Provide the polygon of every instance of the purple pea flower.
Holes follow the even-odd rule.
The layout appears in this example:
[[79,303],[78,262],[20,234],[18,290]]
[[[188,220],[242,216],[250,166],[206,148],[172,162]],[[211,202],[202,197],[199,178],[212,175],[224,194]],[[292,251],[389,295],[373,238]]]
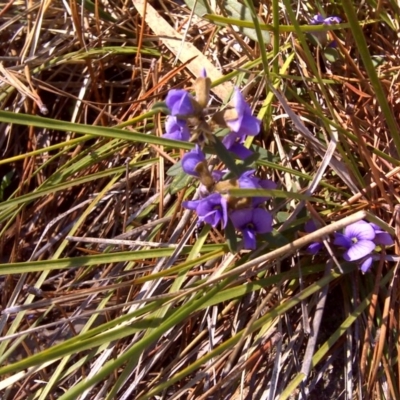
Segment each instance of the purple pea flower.
[[360,267],[363,274],[365,274],[370,268],[372,264],[373,260],[372,256],[368,256],[361,260],[361,264]]
[[243,173],[242,174],[238,179],[239,188],[244,189],[255,189],[260,188],[259,183],[260,179],[254,176],[254,170],[250,170]]
[[[258,184],[260,189],[274,190],[277,186],[277,184],[271,180],[267,179],[259,179]],[[252,203],[253,207],[256,207],[261,204],[270,199],[270,197],[255,197],[252,199]]]
[[[307,251],[312,255],[316,255],[319,251],[323,249],[323,243],[319,242],[313,242],[307,247]],[[311,233],[317,230],[317,227],[314,221],[312,219],[308,221],[307,221],[304,228],[306,233]]]
[[253,154],[254,153],[243,145],[245,138],[241,133],[231,132],[223,138],[222,142],[226,148],[228,150],[233,153],[240,159],[245,159]]
[[394,243],[393,239],[389,233],[385,231],[377,225],[373,223],[370,223],[375,232],[375,237],[374,242],[376,245],[389,246],[393,245]]
[[[320,15],[321,14],[316,14],[311,20],[311,24],[314,25],[325,25],[340,24],[342,20],[339,17],[335,16],[325,18]],[[327,41],[327,36],[326,32],[314,32],[311,34],[317,38],[317,39],[322,45],[326,45]],[[335,41],[332,41],[328,46],[333,48],[337,45]]]
[[232,119],[226,121],[227,126],[234,132],[239,133],[243,137],[247,135],[254,136],[258,134],[260,130],[261,120],[253,116],[250,107],[246,102],[242,94],[239,89],[235,87],[235,91],[233,97],[234,107],[237,114],[236,118]]
[[194,149],[187,153],[182,157],[181,163],[183,171],[187,174],[190,175],[194,176],[199,177],[199,173],[195,170],[197,165],[205,160],[205,156],[201,149],[197,144]]
[[162,136],[165,138],[182,141],[190,141],[190,132],[188,127],[185,121],[181,120],[174,116],[169,116],[166,121],[165,126],[166,133]]
[[[259,178],[254,176],[254,170],[244,172],[238,179],[239,188],[244,189],[276,189],[276,183],[268,179],[263,180]],[[252,207],[256,207],[270,198],[268,197],[252,197]]]
[[183,201],[182,205],[186,208],[193,210],[197,213],[199,218],[199,222],[205,222],[214,227],[215,228],[220,222],[223,228],[225,228],[227,224],[228,220],[228,204],[226,199],[218,193],[214,193],[200,200]]
[[322,24],[329,25],[336,24],[340,24],[342,20],[341,19],[340,17],[334,16],[325,18],[320,14],[316,14],[311,20],[311,24],[314,25],[318,25]]
[[194,99],[192,97],[187,91],[179,89],[171,89],[168,93],[166,99],[166,104],[170,111],[172,116],[189,116],[193,114],[195,110],[192,103]]
[[[374,240],[373,240],[376,245],[385,246],[389,246],[394,244],[394,242],[392,238],[389,233],[385,231],[377,225],[373,223],[369,223],[369,224],[373,229],[375,232],[375,236]],[[372,264],[373,260],[371,256],[366,256],[362,261],[361,266],[361,270],[364,274],[368,271]]]
[[256,249],[256,233],[267,233],[272,231],[272,217],[270,213],[264,209],[260,208],[247,208],[245,209],[240,209],[232,212],[230,217],[235,228],[239,230],[243,233],[244,245],[246,249]]
[[374,250],[376,245],[374,241],[376,235],[375,231],[371,225],[365,221],[359,221],[346,227],[343,234],[339,233],[335,233],[334,244],[346,248],[343,258],[347,261],[356,261],[362,259],[361,268],[362,272],[366,272],[372,264],[372,258],[367,256]]

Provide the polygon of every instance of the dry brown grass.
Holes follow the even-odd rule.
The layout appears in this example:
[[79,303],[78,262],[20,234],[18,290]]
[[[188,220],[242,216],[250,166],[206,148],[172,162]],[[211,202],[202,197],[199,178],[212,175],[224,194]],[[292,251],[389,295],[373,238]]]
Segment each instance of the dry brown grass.
[[[298,238],[309,213],[328,224],[363,210],[398,230],[399,149],[349,27],[329,33],[338,40],[341,59],[330,64],[317,46],[311,46],[312,60],[294,33],[280,31],[278,57],[272,40],[265,48],[280,76],[269,76],[288,104],[266,94],[268,83],[263,75],[259,44],[229,26],[220,26],[194,15],[184,3],[164,1],[103,2],[19,1],[0,2],[0,110],[15,113],[15,123],[7,123],[4,114],[0,114],[0,179],[9,178],[0,200],[1,309],[0,388],[1,399],[115,399],[280,399],[284,391],[293,398],[396,398],[399,394],[399,283],[396,266],[383,258],[372,274],[361,276],[354,266],[344,265],[345,275],[334,271],[335,264],[324,255],[313,259],[301,251],[279,255],[234,275],[233,268]],[[264,130],[252,143],[266,151],[258,164],[260,176],[272,176],[282,190],[304,193],[320,170],[328,144],[337,138],[332,159],[312,195],[326,203],[307,202],[306,208],[298,208],[300,202],[290,197],[272,200],[275,218],[276,238],[254,254],[228,252],[222,231],[204,228],[197,233],[193,214],[183,210],[180,203],[194,192],[193,183],[175,192],[173,179],[166,173],[188,147],[168,147],[152,141],[163,134],[164,115],[154,110],[170,88],[190,88],[203,65],[216,85],[213,89],[212,107],[224,105],[234,84],[241,85],[254,110],[264,109]],[[387,101],[397,122],[399,113],[399,10],[394,1],[379,2],[378,9],[370,3],[355,2],[360,21],[375,19],[362,27]],[[296,14],[303,25],[315,11],[317,4],[300,2]],[[286,114],[285,105],[295,112],[318,143],[298,132],[298,126]],[[259,2],[256,7],[265,24],[274,24],[271,2]],[[20,115],[47,117],[49,128],[37,123],[17,122]],[[73,392],[85,378],[99,377],[87,391]],[[105,131],[110,126],[132,134],[131,141]],[[100,128],[97,134],[84,135],[77,124]],[[313,355],[315,366],[302,384],[300,373],[307,373]],[[290,24],[290,16],[281,10],[280,24]],[[54,121],[76,124],[58,128],[51,128]],[[149,136],[149,142],[134,140],[137,133]],[[326,14],[340,12],[330,2]],[[323,82],[312,72],[315,66]],[[387,252],[400,255],[397,247]]]

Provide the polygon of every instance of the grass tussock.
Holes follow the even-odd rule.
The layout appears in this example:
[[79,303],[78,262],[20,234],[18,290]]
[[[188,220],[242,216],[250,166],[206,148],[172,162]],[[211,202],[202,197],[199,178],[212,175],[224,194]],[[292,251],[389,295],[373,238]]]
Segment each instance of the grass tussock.
[[[132,1],[23,1],[1,2],[0,13],[0,298],[0,396],[3,400],[92,399],[332,399],[336,398],[399,399],[399,291],[398,266],[400,140],[399,117],[399,6],[393,1],[295,2],[284,0],[252,2]],[[170,89],[194,90],[195,80],[204,66],[212,81],[210,109],[225,109],[234,86],[240,87],[255,114],[263,121],[260,134],[245,141],[258,155],[253,164],[258,176],[278,183],[267,206],[274,219],[274,232],[259,240],[255,251],[234,250],[223,230],[197,224],[196,214],[182,207],[182,202],[194,198],[198,181],[179,174],[179,160],[194,144],[164,139],[165,97]],[[343,261],[342,250],[333,245],[333,234],[361,219],[374,222],[396,239],[393,246],[379,248],[369,272],[362,275],[358,263]],[[316,13],[342,18],[338,25],[309,25]],[[323,251],[312,257],[305,248],[319,238]],[[319,231],[306,235],[305,224],[311,218],[319,224]],[[205,152],[215,155],[215,148],[208,146]],[[238,189],[231,194],[247,195]]]

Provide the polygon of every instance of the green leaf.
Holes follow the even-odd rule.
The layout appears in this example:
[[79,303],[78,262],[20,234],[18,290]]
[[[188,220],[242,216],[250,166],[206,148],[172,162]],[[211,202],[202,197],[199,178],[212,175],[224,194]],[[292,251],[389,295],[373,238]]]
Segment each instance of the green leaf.
[[101,18],[102,19],[113,23],[117,23],[116,19],[112,17],[109,13],[106,12],[100,7],[96,1],[96,4],[92,2],[94,1],[88,0],[81,1],[83,0],[78,0],[78,3],[84,7],[84,8],[90,12],[94,13],[98,12],[98,13]]
[[212,13],[213,11],[206,0],[184,0],[184,1],[189,8],[189,9],[193,11],[194,9],[194,12],[197,16],[202,17],[206,14]]
[[174,194],[186,187],[190,184],[193,179],[193,177],[187,174],[182,170],[176,174],[170,186],[170,194]]
[[231,154],[225,147],[220,140],[216,136],[214,146],[217,155],[220,159],[226,166],[236,177],[240,176],[241,172],[239,168]]
[[167,107],[165,102],[163,101],[158,102],[154,103],[151,109],[154,111],[158,111],[163,113],[167,115],[170,115],[170,111],[168,107]]
[[[252,15],[250,9],[241,3],[236,0],[227,0],[223,3],[226,13],[232,18],[246,21],[253,22]],[[258,42],[256,31],[254,29],[242,27],[239,27],[239,31],[244,35],[257,42]],[[265,31],[262,31],[262,36],[265,44],[271,44],[271,38],[269,32]],[[259,22],[263,23],[260,17],[258,17]]]
[[264,234],[257,235],[269,244],[268,248],[278,248],[288,244],[289,242],[287,238],[282,234],[275,230],[273,232]]
[[225,229],[225,234],[228,246],[230,252],[235,253],[237,252],[237,236],[232,222],[229,218],[228,221],[227,225]]
[[1,202],[4,198],[4,192],[7,187],[11,184],[11,180],[14,175],[15,171],[12,170],[4,175],[0,183],[0,200]]
[[32,126],[63,131],[69,131],[85,135],[91,135],[94,137],[105,137],[113,139],[116,138],[130,142],[149,143],[169,147],[176,148],[178,143],[181,149],[191,150],[194,146],[192,143],[186,142],[182,142],[141,133],[134,131],[127,131],[117,128],[112,128],[74,123],[33,115],[23,114],[17,114],[7,111],[0,110],[0,121],[2,122],[16,124],[26,126]]
[[258,160],[260,161],[264,160],[270,162],[279,163],[279,157],[278,157],[271,152],[264,148],[259,146],[253,146],[252,149],[253,150],[258,154],[259,154]]
[[280,223],[282,223],[289,219],[290,213],[286,212],[278,212],[275,216],[277,221]]
[[182,171],[181,161],[179,161],[173,165],[168,169],[167,174],[167,175],[172,177],[177,176],[181,174],[183,170]]
[[385,60],[385,58],[379,55],[374,55],[371,57],[374,67],[376,68],[384,64]]
[[323,53],[325,57],[328,61],[332,63],[338,61],[341,57],[337,49],[330,47],[328,47],[323,50]]

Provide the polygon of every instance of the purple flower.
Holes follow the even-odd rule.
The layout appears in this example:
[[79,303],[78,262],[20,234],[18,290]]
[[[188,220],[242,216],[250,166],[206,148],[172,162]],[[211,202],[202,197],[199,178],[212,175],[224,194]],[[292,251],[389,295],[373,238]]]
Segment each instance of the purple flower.
[[312,18],[311,23],[313,25],[326,24],[324,25],[340,24],[342,20],[341,19],[340,17],[334,16],[325,18],[320,15],[322,14],[317,14]]
[[229,172],[228,171],[227,169],[223,170],[214,170],[212,171],[212,175],[215,181],[215,182],[219,182],[223,177],[225,175]]
[[390,246],[394,244],[394,242],[391,236],[388,232],[385,231],[377,225],[373,223],[370,223],[375,232],[375,236],[374,243],[377,245]]
[[367,272],[371,266],[373,261],[373,260],[371,256],[366,256],[362,261],[360,267],[363,274]]
[[227,200],[222,196],[218,193],[214,193],[201,200],[184,201],[182,205],[186,208],[196,211],[198,215],[200,222],[205,222],[214,227],[214,228],[221,222],[222,227],[225,228],[228,220],[228,207]]
[[[338,24],[342,21],[340,17],[334,16],[325,18],[318,14],[312,18],[311,23],[313,25],[322,25],[320,24],[327,25]],[[328,40],[326,32],[313,32],[312,34],[322,45],[326,45]],[[328,48],[329,47],[335,48],[337,45],[335,41],[333,41],[328,44]]]
[[254,176],[254,170],[250,170],[243,173],[242,174],[238,179],[239,188],[244,189],[256,189],[260,188],[259,183],[260,179]]
[[170,109],[171,115],[176,116],[188,116],[194,114],[194,108],[192,103],[193,99],[192,97],[187,91],[179,89],[171,89],[168,93],[165,101],[168,108]]
[[241,133],[231,132],[223,138],[222,142],[226,148],[228,150],[233,153],[240,159],[245,159],[253,154],[254,153],[243,145],[245,137]]
[[367,256],[374,250],[376,246],[374,242],[375,236],[375,232],[372,226],[368,223],[364,221],[359,221],[346,227],[343,234],[339,233],[335,233],[334,244],[346,248],[343,258],[347,261],[355,261]]
[[254,136],[258,134],[260,130],[261,120],[260,120],[252,115],[250,107],[246,102],[242,94],[239,89],[235,87],[234,97],[233,97],[235,112],[236,110],[236,118],[226,121],[227,126],[234,132],[239,133],[243,136],[249,135]]
[[205,78],[207,78],[207,73],[205,68],[203,67],[200,72],[200,77]]
[[198,145],[196,145],[194,149],[187,153],[183,156],[181,162],[183,171],[187,174],[190,175],[198,177],[199,173],[195,170],[197,165],[205,160],[205,156],[204,154]]
[[267,233],[272,231],[272,217],[270,213],[264,209],[260,208],[247,208],[237,210],[231,213],[230,217],[235,228],[239,230],[243,233],[244,245],[245,249],[256,249],[256,233]]
[[[254,176],[254,170],[244,172],[238,179],[239,188],[244,189],[276,189],[276,183],[268,179],[263,180],[259,178]],[[270,198],[268,197],[252,197],[252,207],[256,207]]]
[[[276,189],[277,185],[276,183],[271,180],[267,179],[259,179],[258,184],[260,189],[272,190]],[[253,207],[255,207],[270,199],[269,195],[264,197],[254,197],[252,203]]]
[[[323,245],[322,243],[317,241],[318,242],[313,242],[307,247],[307,251],[312,255],[316,255],[319,251],[323,249]],[[314,232],[317,228],[315,222],[311,219],[305,223],[305,232],[308,233]]]
[[190,141],[190,132],[188,127],[185,121],[181,120],[174,116],[169,116],[166,121],[165,126],[166,133],[162,137],[175,140],[186,141]]

